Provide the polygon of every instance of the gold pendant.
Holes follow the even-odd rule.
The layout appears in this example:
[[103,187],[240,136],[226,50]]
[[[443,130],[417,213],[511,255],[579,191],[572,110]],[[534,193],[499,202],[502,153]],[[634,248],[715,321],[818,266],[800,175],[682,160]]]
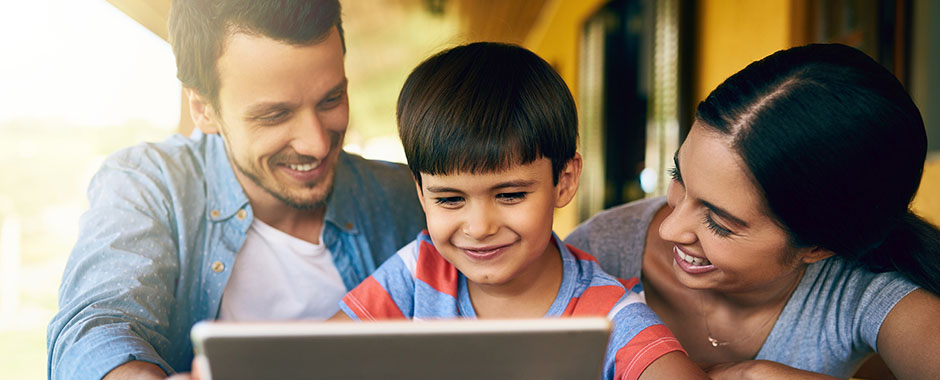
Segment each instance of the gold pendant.
[[727,342],[721,342],[718,340],[710,336],[707,337],[707,338],[712,347],[715,348],[726,345],[729,343]]

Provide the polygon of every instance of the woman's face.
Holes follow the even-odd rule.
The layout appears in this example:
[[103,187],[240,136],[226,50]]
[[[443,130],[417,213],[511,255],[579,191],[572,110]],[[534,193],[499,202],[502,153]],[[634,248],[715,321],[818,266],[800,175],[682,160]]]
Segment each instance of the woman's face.
[[737,292],[759,291],[789,285],[802,266],[818,250],[811,248],[795,248],[790,246],[786,233],[771,217],[762,195],[750,178],[745,165],[731,148],[729,137],[706,128],[697,120],[675,157],[675,174],[667,193],[667,202],[673,209],[658,228],[661,238],[674,244],[672,268],[679,282],[690,288]]

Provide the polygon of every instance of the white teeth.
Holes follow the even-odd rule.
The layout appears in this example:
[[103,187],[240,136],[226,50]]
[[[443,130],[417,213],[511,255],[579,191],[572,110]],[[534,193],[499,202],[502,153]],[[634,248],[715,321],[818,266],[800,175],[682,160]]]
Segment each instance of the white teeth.
[[302,164],[304,165],[289,164],[288,166],[291,170],[300,171],[304,171],[304,172],[312,170],[318,167],[320,165],[316,164]]
[[711,263],[707,259],[695,257],[686,254],[681,250],[676,247],[676,251],[679,257],[686,262],[696,266],[700,266],[711,265]]

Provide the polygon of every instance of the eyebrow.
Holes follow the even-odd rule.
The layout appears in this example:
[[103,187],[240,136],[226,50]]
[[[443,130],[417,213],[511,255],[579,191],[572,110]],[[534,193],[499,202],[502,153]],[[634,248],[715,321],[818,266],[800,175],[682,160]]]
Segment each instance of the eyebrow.
[[[297,103],[287,102],[262,102],[253,105],[246,110],[245,113],[246,118],[254,118],[275,110],[287,108],[294,108]],[[328,97],[344,90],[348,84],[348,79],[344,78],[341,82],[332,88],[327,92],[325,97]]]
[[[727,220],[732,223],[745,228],[749,226],[745,221],[735,216],[729,212],[705,200],[701,200],[702,204],[707,208],[713,213],[718,215],[721,218]],[[681,172],[679,166],[678,153],[679,151],[678,148],[674,155],[674,161],[676,170],[679,175],[678,177],[681,178]]]
[[[495,185],[490,188],[490,190],[498,190],[508,188],[522,188],[534,185],[538,182],[534,180],[514,180],[512,181],[502,182]],[[427,189],[428,192],[439,193],[445,193],[449,192],[454,193],[464,193],[461,190],[454,188],[443,186],[428,186]]]
[[344,77],[342,81],[327,92],[327,97],[343,91],[348,87],[348,79]]
[[741,227],[747,227],[749,226],[746,222],[741,219],[736,217],[730,213],[725,210],[706,201],[702,200],[703,205],[706,207],[712,212],[718,215],[723,219],[727,220]]
[[286,102],[263,102],[254,105],[247,109],[244,113],[246,119],[253,119],[261,116],[273,111],[281,109],[290,109],[295,107],[296,103]]

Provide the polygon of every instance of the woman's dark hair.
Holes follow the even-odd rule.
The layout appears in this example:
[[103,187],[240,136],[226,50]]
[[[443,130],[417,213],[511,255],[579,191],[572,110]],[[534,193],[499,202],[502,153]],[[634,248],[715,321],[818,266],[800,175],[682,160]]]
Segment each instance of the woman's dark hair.
[[912,213],[909,206],[919,186],[926,154],[926,133],[921,115],[907,92],[891,73],[859,50],[840,44],[814,44],[780,51],[751,64],[722,83],[697,108],[697,118],[701,124],[731,137],[732,146],[745,163],[775,218],[788,232],[792,243],[797,246],[820,246],[876,272],[895,270],[935,294],[940,294],[940,230]]
[[399,133],[409,166],[416,180],[420,182],[422,173],[434,175],[462,172],[476,173],[498,171],[516,164],[527,164],[541,157],[551,159],[555,184],[561,171],[575,154],[578,134],[577,115],[574,102],[566,84],[550,65],[535,54],[519,46],[499,43],[479,42],[453,48],[436,54],[416,67],[406,80],[398,99],[397,114]]

